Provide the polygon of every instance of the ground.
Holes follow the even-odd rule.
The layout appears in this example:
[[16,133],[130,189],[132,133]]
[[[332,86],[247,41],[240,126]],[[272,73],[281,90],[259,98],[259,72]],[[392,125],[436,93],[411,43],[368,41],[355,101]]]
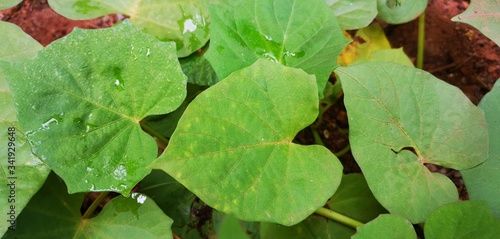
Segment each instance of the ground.
[[[492,87],[496,79],[500,78],[500,48],[474,28],[468,25],[450,21],[452,17],[464,11],[469,6],[469,1],[459,0],[429,0],[429,5],[426,11],[425,54],[424,69],[441,79],[460,88],[474,104],[478,103],[481,99]],[[0,12],[0,20],[11,22],[18,25],[28,34],[45,46],[53,41],[70,33],[74,27],[93,29],[109,27],[125,17],[121,15],[111,15],[87,21],[76,21],[67,19],[59,15],[49,8],[46,0],[26,0],[15,7]],[[339,152],[348,145],[347,129],[348,125],[346,110],[341,99],[324,114],[323,122],[318,130],[326,146],[334,152]],[[412,60],[416,59],[417,45],[417,34],[418,22],[415,20],[406,24],[396,25],[383,24],[387,36],[393,47],[403,47],[403,49]],[[461,199],[467,199],[467,193],[459,172],[428,164],[429,169],[443,173],[452,179],[457,186]],[[340,157],[345,168],[344,173],[361,172],[349,151],[348,152]],[[306,129],[299,133],[296,140],[304,144],[313,144],[314,140],[310,131]]]

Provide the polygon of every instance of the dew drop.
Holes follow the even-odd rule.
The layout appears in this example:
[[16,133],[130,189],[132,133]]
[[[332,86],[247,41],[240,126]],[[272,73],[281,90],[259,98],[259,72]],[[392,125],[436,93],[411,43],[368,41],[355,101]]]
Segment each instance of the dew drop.
[[265,35],[266,40],[271,41],[273,40],[271,36]]
[[188,19],[184,21],[183,34],[185,34],[189,32],[194,32],[197,28],[197,27],[193,20],[192,19]]
[[148,57],[151,53],[149,47],[147,50],[146,57]]

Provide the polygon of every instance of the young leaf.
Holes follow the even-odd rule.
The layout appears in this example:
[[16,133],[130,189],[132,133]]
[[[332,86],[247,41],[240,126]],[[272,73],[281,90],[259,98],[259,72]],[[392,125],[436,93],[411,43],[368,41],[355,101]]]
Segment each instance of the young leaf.
[[172,112],[180,105],[186,94],[186,81],[176,57],[174,44],[161,42],[139,31],[127,21],[114,28],[99,30],[85,30],[75,29],[69,36],[53,43],[40,52],[34,60],[25,61],[15,67],[6,68],[8,81],[12,89],[21,126],[25,130],[35,153],[65,180],[71,193],[85,191],[115,191],[127,195],[135,184],[151,171],[144,167],[154,160],[157,154],[157,145],[153,138],[141,130],[140,120],[148,115]]
[[251,66],[234,73],[227,78],[202,93],[188,106],[177,127],[164,154],[153,163],[151,167],[162,169],[171,175],[208,204],[216,209],[248,221],[266,221],[289,225],[298,223],[324,204],[334,192],[340,183],[342,167],[337,158],[327,149],[316,145],[309,146],[295,145],[292,141],[296,133],[313,122],[318,113],[318,99],[316,85],[313,77],[300,70],[283,66],[261,58]]
[[[2,112],[0,116],[0,131],[2,135],[0,138],[0,152],[3,158],[0,162],[1,171],[3,176],[0,181],[2,185],[0,188],[0,205],[1,211],[5,218],[0,224],[0,235],[4,233],[8,228],[15,229],[15,219],[35,193],[39,190],[51,170],[38,158],[32,154],[30,146],[22,130],[19,126],[15,111],[13,98],[6,79],[2,70],[0,68],[0,108]],[[23,32],[20,28],[13,24],[5,22],[0,22],[0,38],[0,42],[5,43],[0,46],[0,64],[7,65],[11,63],[25,59],[33,58],[39,50],[43,49],[42,45]]]
[[498,1],[486,0],[473,0],[468,8],[463,13],[452,18],[452,21],[463,22],[471,25],[479,29],[482,33],[493,41],[500,46],[500,4]]
[[258,59],[263,58],[289,66],[300,68],[308,73],[316,76],[318,91],[321,99],[326,82],[333,69],[338,66],[335,60],[340,54],[348,41],[343,35],[335,17],[323,0],[302,1],[278,0],[263,1],[259,0],[252,0],[248,1],[230,1],[226,4],[212,5],[208,7],[212,18],[212,29],[211,45],[206,56],[221,80],[235,71],[251,65]]
[[403,23],[408,22],[418,17],[424,11],[427,6],[428,0],[377,0],[378,17],[379,17],[386,22],[392,24],[399,24]]
[[356,239],[377,239],[381,238],[388,239],[399,239],[404,238],[406,239],[417,238],[417,235],[416,235],[412,225],[409,221],[402,217],[397,215],[385,214],[381,215],[374,220],[362,226],[357,228],[357,233],[351,238]]
[[497,146],[500,145],[500,81],[497,80],[491,92],[484,96],[478,107],[484,110],[489,133],[489,154],[486,161],[474,168],[463,170],[460,172],[467,187],[470,199],[477,200],[486,200],[495,217],[500,218],[500,173],[500,147]]
[[332,10],[337,18],[340,25],[343,29],[350,30],[359,29],[368,26],[374,19],[378,13],[377,8],[377,0],[326,0],[326,2]]
[[468,238],[483,239],[497,238],[500,232],[500,221],[495,219],[489,210],[486,202],[482,201],[464,201],[460,202],[456,202],[445,205],[437,209],[431,214],[426,222],[424,231],[426,239],[466,239]]
[[175,41],[177,48],[179,57],[187,56],[205,45],[209,38],[209,17],[206,5],[205,0],[171,0],[167,1],[159,0],[142,1],[118,0],[111,1],[99,0],[49,0],[50,7],[58,13],[71,19],[80,20],[90,19],[114,13],[120,13],[130,16],[130,19],[136,27],[150,34],[163,41]]
[[90,219],[81,219],[80,207],[84,197],[82,193],[68,195],[64,184],[52,173],[42,188],[33,198],[19,217],[17,231],[9,231],[4,238],[45,238],[49,239],[56,238],[172,238],[170,227],[172,222],[151,199],[142,194],[134,193],[130,198],[118,197],[108,202],[98,216]]
[[414,223],[423,222],[435,208],[458,199],[457,191],[453,183],[443,175],[429,172],[423,164],[430,163],[457,169],[466,169],[477,165],[485,160],[488,150],[487,128],[482,110],[473,105],[459,89],[441,81],[426,72],[414,68],[392,63],[368,63],[335,70],[340,77],[344,91],[350,127],[349,137],[354,157],[360,166],[376,198],[389,212],[402,215]]

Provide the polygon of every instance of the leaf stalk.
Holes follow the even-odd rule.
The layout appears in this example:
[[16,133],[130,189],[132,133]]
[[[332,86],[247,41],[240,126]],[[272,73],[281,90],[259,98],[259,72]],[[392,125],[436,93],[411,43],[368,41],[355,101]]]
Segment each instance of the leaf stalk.
[[364,225],[364,224],[356,220],[336,212],[323,207],[322,207],[318,209],[314,212],[316,213],[323,216],[340,223],[355,229],[360,226]]

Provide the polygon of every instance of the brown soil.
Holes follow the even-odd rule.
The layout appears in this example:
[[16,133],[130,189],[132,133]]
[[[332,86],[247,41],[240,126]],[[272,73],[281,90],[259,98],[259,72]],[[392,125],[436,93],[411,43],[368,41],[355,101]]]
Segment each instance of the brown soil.
[[0,12],[0,20],[13,23],[19,26],[28,34],[44,46],[45,46],[56,40],[69,34],[75,27],[89,29],[94,29],[110,27],[116,22],[120,20],[121,16],[119,15],[110,15],[99,18],[84,21],[78,20],[70,20],[54,12],[49,6],[46,0],[26,0],[14,7]]
[[[458,0],[430,0],[426,12],[425,69],[441,79],[460,88],[470,99],[475,105],[491,89],[493,84],[500,76],[500,48],[474,28],[468,25],[450,21],[452,17],[464,11],[469,5],[468,1]],[[124,17],[120,15],[111,15],[87,21],[78,21],[66,19],[53,11],[48,5],[46,0],[25,0],[17,6],[0,12],[0,20],[11,22],[19,26],[28,34],[45,46],[53,41],[70,33],[74,27],[91,29],[109,27]],[[339,152],[349,144],[347,134],[348,125],[346,111],[341,99],[325,113],[323,122],[318,131],[326,146],[334,152]],[[402,47],[411,59],[416,59],[418,20],[399,25],[385,25],[386,34],[393,47]],[[439,171],[450,177],[456,184],[462,199],[466,199],[467,195],[459,173],[453,170],[443,169],[432,165],[428,167],[434,171]],[[340,157],[345,168],[344,173],[361,172],[350,152]],[[296,140],[306,144],[313,144],[314,140],[309,128],[299,133]]]

